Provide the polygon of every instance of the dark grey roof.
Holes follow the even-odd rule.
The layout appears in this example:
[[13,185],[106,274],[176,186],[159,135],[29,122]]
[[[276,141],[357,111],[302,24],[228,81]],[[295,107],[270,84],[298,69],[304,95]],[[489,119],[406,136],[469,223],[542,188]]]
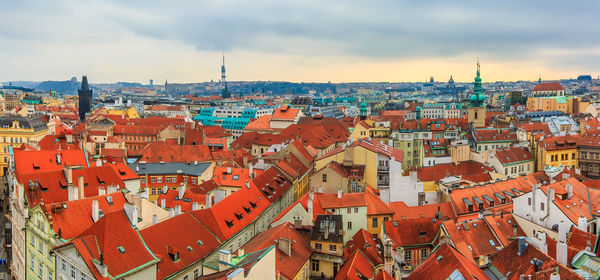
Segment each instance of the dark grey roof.
[[13,127],[13,122],[19,122],[19,127],[22,128],[29,129],[33,128],[34,132],[38,132],[39,131],[48,129],[46,124],[40,117],[36,117],[28,118],[18,115],[7,115],[0,117],[0,128],[9,128]]
[[211,165],[211,163],[206,162],[194,164],[195,163],[189,163],[170,162],[166,163],[133,163],[128,165],[131,169],[139,175],[156,175],[175,174],[179,174],[195,176],[201,176]]

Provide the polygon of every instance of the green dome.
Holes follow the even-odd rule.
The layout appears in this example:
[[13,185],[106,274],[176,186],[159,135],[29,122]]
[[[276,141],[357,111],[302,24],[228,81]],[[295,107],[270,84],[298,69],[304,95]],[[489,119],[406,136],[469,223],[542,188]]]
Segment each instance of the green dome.
[[416,111],[421,111],[422,110],[421,106],[417,106],[416,109]]
[[484,95],[479,95],[478,101],[482,102],[486,100],[486,96]]
[[472,102],[476,102],[477,100],[478,99],[476,94],[472,94],[470,97],[470,101]]

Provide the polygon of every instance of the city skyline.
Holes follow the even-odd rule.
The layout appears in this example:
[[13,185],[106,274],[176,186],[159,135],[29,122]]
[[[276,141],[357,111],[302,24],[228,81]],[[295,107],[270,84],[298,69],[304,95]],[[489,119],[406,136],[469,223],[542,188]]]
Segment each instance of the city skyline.
[[159,84],[165,81],[181,83],[189,82],[218,81],[223,50],[226,56],[228,81],[352,82],[423,82],[433,75],[437,81],[447,81],[451,74],[456,82],[472,82],[476,57],[481,57],[483,82],[574,78],[581,73],[598,77],[597,65],[600,60],[599,38],[592,36],[594,23],[599,21],[593,13],[598,3],[576,3],[560,6],[538,1],[524,3],[506,2],[481,5],[473,1],[458,3],[431,2],[425,3],[378,1],[366,4],[339,2],[320,2],[284,3],[265,1],[251,2],[215,2],[166,4],[158,2],[79,2],[63,1],[48,3],[37,1],[26,3],[4,3],[0,16],[8,23],[0,27],[0,80],[66,80],[73,76],[88,75],[92,83],[109,83],[123,81],[147,83],[150,78]]

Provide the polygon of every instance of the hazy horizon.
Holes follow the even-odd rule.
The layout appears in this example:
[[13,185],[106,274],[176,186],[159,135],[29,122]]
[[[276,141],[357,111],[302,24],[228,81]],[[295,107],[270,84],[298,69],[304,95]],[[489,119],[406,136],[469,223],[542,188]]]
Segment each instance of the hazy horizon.
[[476,58],[481,58],[483,82],[530,80],[550,80],[574,78],[583,73],[598,77],[600,61],[600,37],[594,35],[600,19],[595,12],[600,10],[600,2],[571,1],[566,4],[558,1],[507,1],[484,3],[472,0],[459,2],[433,1],[422,2],[385,0],[364,2],[332,1],[317,1],[287,2],[264,0],[251,1],[126,1],[1,1],[3,8],[0,13],[4,23],[0,28],[0,80],[11,81],[65,80],[77,73],[87,73],[92,83],[111,83],[122,81],[147,83],[150,78],[160,85],[166,80],[179,83],[219,80],[222,51],[225,51],[228,80],[239,81],[340,82],[369,82],[388,81],[423,82],[433,75],[437,81],[447,81],[451,74],[456,82],[470,82],[474,78]]

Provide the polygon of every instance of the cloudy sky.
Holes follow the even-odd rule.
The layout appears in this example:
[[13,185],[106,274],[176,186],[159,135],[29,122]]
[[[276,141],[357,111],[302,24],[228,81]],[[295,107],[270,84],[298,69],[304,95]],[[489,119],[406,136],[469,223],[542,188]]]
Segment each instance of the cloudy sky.
[[152,78],[156,83],[206,81],[219,79],[221,52],[225,52],[229,80],[273,80],[331,82],[358,81],[425,81],[431,74],[438,80],[447,80],[451,74],[458,81],[472,81],[477,56],[481,59],[483,81],[508,80],[536,80],[540,75],[545,79],[569,78],[584,73],[598,76],[600,61],[600,1],[568,1],[550,0],[458,1],[371,0],[367,1],[329,0],[275,1],[259,0],[246,1],[212,0],[191,1],[137,0],[90,1],[42,0],[21,1],[0,0],[0,81],[17,80],[63,80],[86,73],[92,82],[136,81],[145,83]]

